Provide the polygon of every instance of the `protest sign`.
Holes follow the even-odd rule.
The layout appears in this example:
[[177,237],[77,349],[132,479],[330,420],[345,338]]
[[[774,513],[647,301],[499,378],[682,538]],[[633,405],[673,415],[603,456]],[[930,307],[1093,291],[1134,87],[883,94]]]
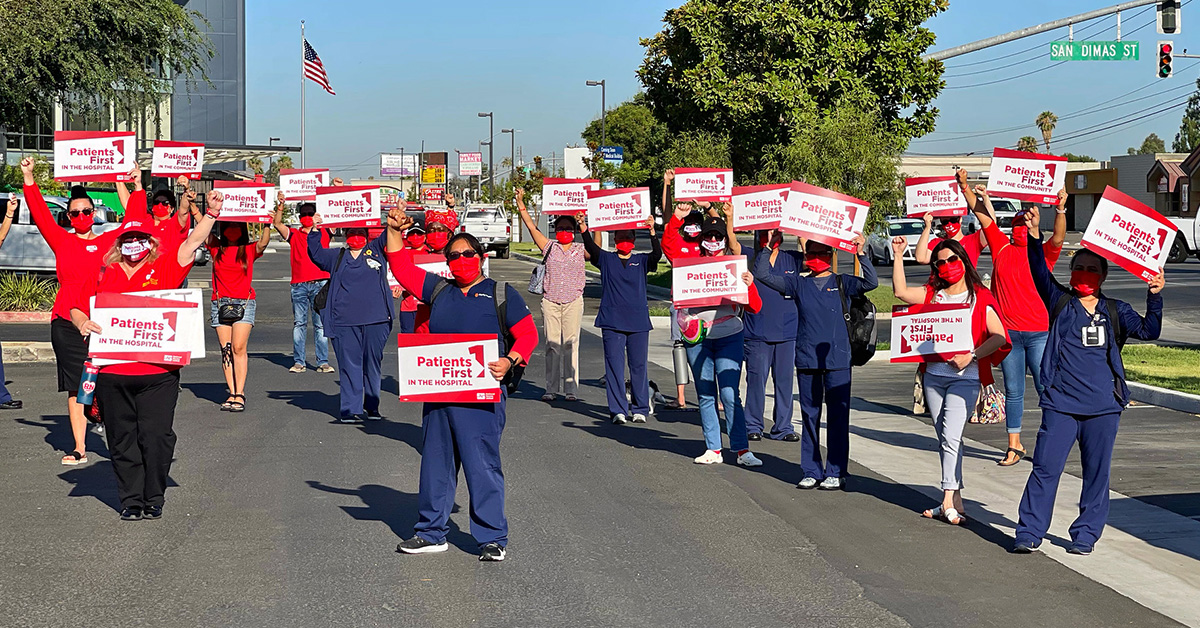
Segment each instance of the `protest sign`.
[[815,240],[844,251],[856,252],[852,241],[863,232],[870,205],[862,200],[801,182],[792,182],[779,226],[782,231],[805,238]]
[[674,168],[674,200],[725,202],[731,201],[733,190],[733,171],[729,169],[705,168]]
[[541,211],[546,214],[567,214],[574,215],[588,211],[588,192],[599,189],[599,181],[590,179],[578,179],[546,178],[543,182],[542,204]]
[[620,188],[608,190],[589,190],[588,197],[587,224],[589,231],[606,231],[647,228],[645,222],[650,216],[650,205],[649,188]]
[[281,169],[279,175],[280,189],[287,201],[315,201],[317,187],[327,187],[331,180],[329,169]]
[[56,131],[54,135],[54,180],[64,182],[80,181],[101,182],[128,182],[132,180],[129,174],[136,163],[136,140],[133,132]]
[[413,256],[413,262],[418,268],[446,279],[452,279],[453,276],[449,269],[448,264],[444,255],[438,254],[422,254]]
[[322,219],[322,228],[335,227],[345,228],[352,227],[379,227],[381,213],[378,186],[340,186],[336,187],[319,187],[315,189],[317,210]]
[[1058,204],[1058,191],[1065,188],[1067,158],[999,148],[995,148],[992,158],[987,189],[989,195],[999,198],[1006,198],[1041,204]]
[[204,162],[204,145],[201,143],[155,140],[152,151],[152,159],[151,176],[156,177],[162,177],[175,178],[181,175],[194,180],[200,178]]
[[894,306],[891,325],[891,363],[914,362],[944,362],[957,355],[971,352],[974,348],[974,339],[972,325],[972,312],[970,304],[927,304],[908,306]]
[[704,257],[676,259],[673,263],[672,276],[672,292],[673,302],[676,308],[713,306],[729,302],[747,305],[749,301],[749,287],[742,281],[741,276],[748,268],[746,257],[727,255],[718,257]]
[[939,176],[906,178],[906,214],[911,217],[919,217],[929,213],[934,217],[958,217],[965,216],[968,210],[968,204],[959,184],[953,175]]
[[127,362],[139,362],[172,366],[184,366],[190,363],[193,353],[198,351],[203,357],[203,332],[200,305],[197,301],[118,293],[101,293],[91,297],[91,318],[102,330],[91,334],[89,340],[89,355],[98,366]]
[[1172,223],[1150,208],[1129,196],[1110,186],[1106,188],[1100,201],[1096,206],[1082,240],[1083,246],[1117,264],[1144,281],[1148,282],[1161,272],[1170,254],[1177,232]]
[[271,223],[273,204],[276,194],[274,186],[256,182],[228,181],[216,181],[213,188],[224,194],[219,219],[223,221],[257,223]]
[[732,191],[733,226],[736,231],[748,231],[774,229],[779,225],[791,185],[786,184],[734,187]]
[[402,402],[461,403],[498,403],[501,398],[500,384],[490,373],[487,365],[499,359],[499,341],[495,335],[483,334],[398,334],[399,398]]

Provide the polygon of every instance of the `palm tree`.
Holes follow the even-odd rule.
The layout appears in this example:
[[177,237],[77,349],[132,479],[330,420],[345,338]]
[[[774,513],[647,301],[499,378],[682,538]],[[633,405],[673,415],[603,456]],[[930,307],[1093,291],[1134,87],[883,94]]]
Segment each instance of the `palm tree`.
[[1019,139],[1017,143],[1017,150],[1027,152],[1036,152],[1038,146],[1037,139],[1031,136],[1024,136]]
[[261,159],[257,157],[252,157],[246,161],[246,165],[254,174],[258,175],[263,174],[263,164]]
[[1036,119],[1035,124],[1041,131],[1046,151],[1050,152],[1050,144],[1052,133],[1055,128],[1058,121],[1057,116],[1050,111],[1043,111]]

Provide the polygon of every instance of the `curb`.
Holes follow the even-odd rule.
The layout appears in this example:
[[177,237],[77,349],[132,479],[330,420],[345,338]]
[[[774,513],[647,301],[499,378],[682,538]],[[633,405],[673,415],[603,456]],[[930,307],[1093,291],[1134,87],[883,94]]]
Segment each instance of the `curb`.
[[55,356],[50,342],[17,342],[5,342],[3,346],[3,362],[7,364],[16,363],[55,363]]
[[1127,384],[1132,399],[1139,402],[1197,415],[1200,415],[1200,396],[1133,382],[1127,380]]
[[22,323],[49,322],[51,319],[51,312],[28,312],[4,311],[0,313],[0,322],[9,323]]
[[[647,284],[647,295],[662,300],[671,300],[671,290],[658,286]],[[510,252],[510,259],[514,259],[534,264],[541,264],[541,257],[533,257],[525,254],[514,252]],[[589,270],[585,270],[586,276],[593,279],[600,279],[600,273]]]

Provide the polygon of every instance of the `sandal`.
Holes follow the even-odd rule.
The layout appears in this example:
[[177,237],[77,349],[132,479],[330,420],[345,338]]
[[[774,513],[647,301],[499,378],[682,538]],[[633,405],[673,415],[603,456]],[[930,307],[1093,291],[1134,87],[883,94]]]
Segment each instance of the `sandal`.
[[569,394],[565,396],[565,400],[568,402],[577,402],[578,400],[577,396],[576,396],[572,394]]
[[686,403],[680,403],[679,400],[673,400],[665,405],[663,409],[670,410],[686,410]]
[[941,504],[935,508],[925,511],[920,515],[925,518],[936,519],[943,521],[952,525],[963,525],[966,521],[966,517],[953,508],[946,509]]
[[227,412],[231,410],[235,395],[230,394],[228,399],[220,405],[220,411],[223,411]]
[[[229,406],[228,411],[236,413],[243,412],[245,411],[245,394],[233,394],[230,398],[235,400],[228,402]],[[242,399],[238,401],[235,399]]]
[[555,401],[556,397],[555,393],[546,393],[542,395],[541,400],[545,402],[551,402]]
[[[1027,451],[1010,447],[1006,450],[1005,458],[997,463],[999,466],[1006,467],[1015,465],[1025,458]],[[1008,456],[1010,454],[1015,454],[1015,458],[1010,462]]]
[[61,461],[62,465],[69,466],[74,466],[88,463],[88,459],[86,453],[82,453],[78,451],[73,451],[63,457]]

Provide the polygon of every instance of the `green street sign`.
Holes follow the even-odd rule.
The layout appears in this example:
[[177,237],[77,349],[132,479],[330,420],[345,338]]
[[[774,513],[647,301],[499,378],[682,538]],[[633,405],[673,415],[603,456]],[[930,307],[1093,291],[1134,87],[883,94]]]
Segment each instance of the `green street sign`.
[[1110,61],[1139,60],[1139,41],[1081,41],[1079,42],[1051,42],[1051,59],[1055,61]]

